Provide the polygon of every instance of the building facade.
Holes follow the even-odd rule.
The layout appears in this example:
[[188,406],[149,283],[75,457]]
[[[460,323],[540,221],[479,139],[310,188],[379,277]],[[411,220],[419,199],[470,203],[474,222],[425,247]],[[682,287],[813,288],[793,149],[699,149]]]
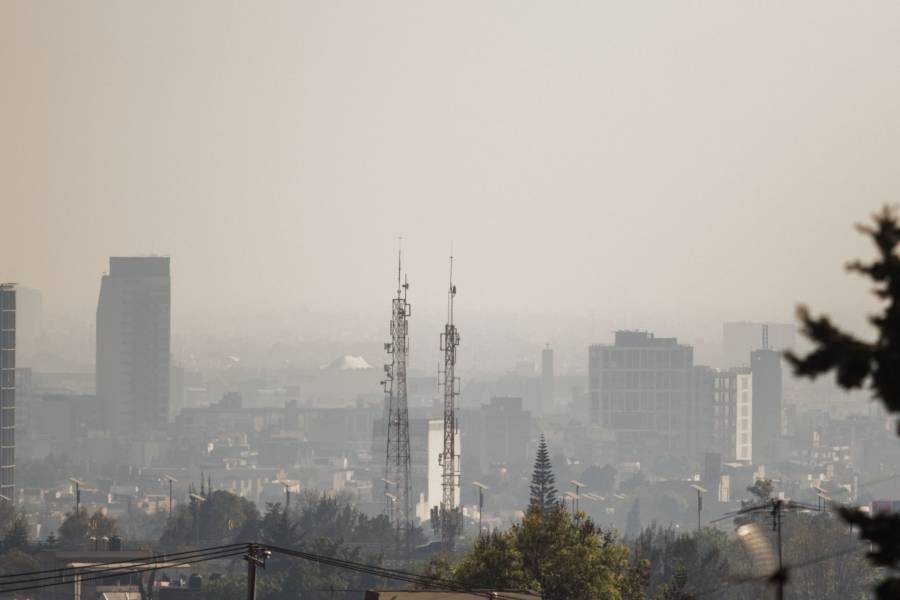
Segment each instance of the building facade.
[[751,366],[753,382],[752,407],[754,462],[760,464],[777,462],[781,457],[783,397],[782,364],[782,353],[776,350],[760,349],[751,353]]
[[542,350],[541,373],[541,412],[544,413],[552,410],[555,396],[554,365],[554,352],[548,345]]
[[714,377],[712,405],[713,419],[712,441],[714,450],[722,455],[723,460],[731,462],[751,462],[753,455],[752,432],[753,428],[752,401],[752,372],[748,369],[732,369],[716,372]]
[[103,276],[97,310],[96,359],[97,394],[103,408],[107,427],[114,435],[148,434],[164,427],[169,419],[170,369],[171,284],[168,257],[111,257],[109,273]]
[[592,425],[602,430],[621,460],[660,456],[664,453],[686,454],[691,450],[688,443],[693,359],[693,347],[679,344],[675,338],[657,338],[652,333],[635,331],[616,331],[614,345],[592,345],[589,350],[589,418]]
[[7,501],[15,502],[15,410],[16,388],[16,290],[14,284],[0,284],[0,492]]

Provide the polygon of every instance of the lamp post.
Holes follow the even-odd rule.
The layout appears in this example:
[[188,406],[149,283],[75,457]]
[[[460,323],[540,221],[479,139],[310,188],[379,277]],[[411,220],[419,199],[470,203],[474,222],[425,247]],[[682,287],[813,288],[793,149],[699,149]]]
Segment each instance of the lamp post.
[[704,488],[696,484],[692,484],[691,487],[697,491],[697,503],[698,525],[698,533],[701,529],[702,523],[701,521],[702,501],[702,494],[708,491]]
[[587,486],[583,483],[576,480],[570,480],[570,483],[575,487],[575,492],[573,502],[573,513],[577,513],[579,507],[580,489]]
[[480,537],[482,533],[482,523],[483,501],[483,495],[484,491],[489,490],[488,486],[476,481],[471,484],[478,489],[478,532]]
[[164,473],[163,478],[168,481],[169,493],[169,504],[168,508],[169,518],[171,520],[173,513],[173,483],[177,482],[178,480],[170,475]]
[[201,502],[205,502],[207,500],[204,496],[194,493],[190,493],[189,496],[194,501],[193,506],[193,518],[195,529],[195,543],[198,548],[200,544],[200,540],[199,511],[199,506]]

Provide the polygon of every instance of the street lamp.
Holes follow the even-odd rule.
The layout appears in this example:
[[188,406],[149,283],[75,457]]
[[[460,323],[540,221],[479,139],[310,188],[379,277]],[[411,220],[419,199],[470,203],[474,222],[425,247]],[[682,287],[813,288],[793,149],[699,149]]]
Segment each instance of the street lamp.
[[570,480],[569,484],[570,483],[575,487],[575,491],[573,503],[573,514],[578,512],[579,505],[580,489],[587,486],[585,484],[579,481],[575,480]]
[[701,494],[708,493],[706,489],[696,484],[692,484],[691,487],[697,491],[697,500],[698,522],[698,533],[701,528],[701,518],[702,502],[702,498]]
[[193,510],[193,518],[195,529],[195,542],[198,548],[199,547],[200,541],[200,531],[198,514],[199,510],[199,506],[201,502],[205,502],[207,500],[204,496],[191,492],[188,497],[195,501],[192,506]]
[[488,486],[485,485],[477,481],[475,481],[471,484],[478,489],[478,512],[479,520],[478,527],[479,537],[482,533],[482,523],[483,501],[483,495],[484,491],[489,490]]
[[168,481],[169,493],[169,505],[168,509],[169,515],[169,519],[171,520],[173,513],[173,484],[178,481],[177,479],[168,474],[164,474],[162,478]]

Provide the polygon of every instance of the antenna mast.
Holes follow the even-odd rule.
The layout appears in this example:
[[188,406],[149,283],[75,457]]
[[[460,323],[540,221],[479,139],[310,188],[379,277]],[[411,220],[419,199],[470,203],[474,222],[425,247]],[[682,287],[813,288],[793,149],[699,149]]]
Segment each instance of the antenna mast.
[[459,392],[459,380],[455,375],[456,356],[460,339],[458,331],[454,323],[454,298],[456,294],[456,287],[453,283],[453,258],[451,254],[450,261],[450,281],[448,293],[447,320],[444,333],[440,336],[440,348],[444,355],[443,377],[442,381],[444,394],[443,431],[443,451],[439,458],[442,469],[442,501],[440,511],[442,542],[445,551],[452,551],[457,537],[462,533],[462,515],[458,505],[459,495],[459,456],[456,444],[459,432],[456,414]]
[[387,445],[384,483],[387,513],[394,516],[398,554],[402,551],[408,556],[411,550],[412,515],[410,501],[410,450],[407,393],[407,367],[409,343],[407,320],[411,313],[411,307],[407,300],[408,282],[402,278],[401,250],[398,249],[397,292],[392,301],[392,317],[390,325],[391,341],[384,345],[392,361],[384,366],[385,376],[383,383],[387,408]]

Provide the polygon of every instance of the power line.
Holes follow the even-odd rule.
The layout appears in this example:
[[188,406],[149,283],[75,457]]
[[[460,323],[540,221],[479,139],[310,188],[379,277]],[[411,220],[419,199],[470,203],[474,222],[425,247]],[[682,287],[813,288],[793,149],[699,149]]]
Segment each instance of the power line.
[[[136,558],[128,562],[136,563],[155,562],[165,562],[171,559],[180,560],[184,560],[186,555],[204,554],[216,551],[223,551],[227,549],[242,550],[249,545],[246,543],[238,543],[178,552],[172,553],[166,553]],[[87,567],[61,567],[63,568],[38,570],[11,574],[0,575],[0,580],[53,573],[58,575],[67,571],[74,571],[83,570]],[[102,567],[112,565],[119,565],[123,563],[122,559],[94,563],[89,568],[95,572],[95,567]],[[0,581],[0,586],[5,584]]]
[[449,580],[426,576],[400,570],[387,568],[341,559],[319,555],[302,551],[265,545],[264,547],[272,551],[335,567],[373,575],[387,579],[392,579],[402,581],[431,589],[460,592],[500,600],[516,600],[499,593],[473,589]]
[[[792,571],[830,560],[862,550],[861,546],[853,546],[828,554],[819,556],[815,558],[789,565],[784,568],[785,573],[788,574]],[[755,582],[759,583],[770,580],[773,575],[760,575],[756,576],[748,576],[711,590],[695,593],[695,597],[701,597],[720,592],[730,588]]]
[[[15,587],[6,587],[0,588],[0,592],[5,593],[38,589],[71,584],[77,581],[84,582],[124,575],[130,575],[172,567],[166,567],[158,564],[141,568],[131,566],[105,570],[114,572],[97,571],[86,567],[82,572],[70,573],[63,576],[62,580]],[[246,554],[244,549],[236,549],[207,556],[202,556],[195,558],[183,559],[195,563],[240,556]],[[17,585],[29,580],[10,582],[6,585]]]

